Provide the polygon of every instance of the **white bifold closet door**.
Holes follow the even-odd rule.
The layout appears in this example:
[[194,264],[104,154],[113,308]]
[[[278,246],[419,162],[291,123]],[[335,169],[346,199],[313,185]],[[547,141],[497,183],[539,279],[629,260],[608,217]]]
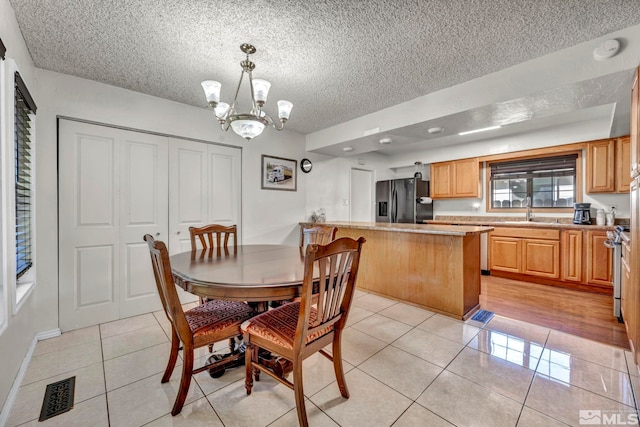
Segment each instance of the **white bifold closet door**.
[[241,200],[241,160],[240,149],[171,138],[170,142],[169,171],[169,183],[172,202],[169,206],[169,245],[171,254],[191,250],[189,231],[190,226],[199,227],[209,224],[238,225],[238,242],[240,242],[241,229],[239,225]]
[[[161,309],[144,234],[150,234],[168,244],[170,252],[175,253],[189,249],[188,226],[212,223],[211,194],[218,185],[238,190],[221,201],[222,205],[237,200],[226,222],[238,223],[240,208],[240,150],[69,120],[60,120],[58,153],[59,173],[59,296],[60,328],[65,331],[149,312]],[[215,163],[223,172],[209,170],[212,156],[209,147],[231,150],[235,168],[232,173],[225,172],[224,161]],[[186,156],[181,160],[175,148],[183,145],[193,147],[191,153],[206,153],[198,160],[196,155]],[[181,292],[183,302],[196,300],[193,295]],[[213,176],[215,184],[209,185]]]

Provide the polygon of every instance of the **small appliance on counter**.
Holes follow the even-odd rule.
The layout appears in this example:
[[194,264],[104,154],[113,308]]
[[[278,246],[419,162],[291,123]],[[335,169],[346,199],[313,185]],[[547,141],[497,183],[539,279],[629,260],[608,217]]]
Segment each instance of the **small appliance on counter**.
[[574,211],[573,224],[591,224],[591,220],[590,211],[591,203],[574,203]]

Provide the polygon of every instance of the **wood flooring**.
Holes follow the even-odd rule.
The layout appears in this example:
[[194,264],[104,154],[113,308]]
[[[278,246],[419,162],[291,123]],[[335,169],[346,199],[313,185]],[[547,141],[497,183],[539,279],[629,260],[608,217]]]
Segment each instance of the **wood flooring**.
[[611,296],[590,293],[544,285],[489,276],[482,276],[480,302],[482,308],[504,316],[536,324],[593,340],[629,349],[625,327],[613,315],[613,300]]

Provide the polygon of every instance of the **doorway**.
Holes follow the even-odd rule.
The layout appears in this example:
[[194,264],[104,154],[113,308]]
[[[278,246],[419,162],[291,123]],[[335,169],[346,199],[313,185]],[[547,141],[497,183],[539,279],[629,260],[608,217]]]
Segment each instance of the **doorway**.
[[350,220],[360,222],[372,222],[374,210],[373,191],[373,171],[364,169],[352,168],[350,176]]

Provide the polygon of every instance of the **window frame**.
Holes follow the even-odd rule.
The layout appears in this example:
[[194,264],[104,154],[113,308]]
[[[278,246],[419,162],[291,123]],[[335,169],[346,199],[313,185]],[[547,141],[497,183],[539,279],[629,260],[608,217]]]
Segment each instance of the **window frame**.
[[[575,198],[574,203],[582,203],[583,195],[582,173],[583,169],[583,156],[582,149],[575,150],[561,151],[546,154],[542,154],[515,156],[507,156],[502,160],[494,159],[485,162],[485,173],[486,205],[486,212],[501,213],[525,213],[526,207],[493,208],[491,202],[492,198],[491,187],[491,164],[509,161],[529,160],[547,158],[560,157],[568,155],[576,155]],[[531,212],[542,213],[573,213],[573,206],[566,207],[531,207]]]
[[[33,292],[36,284],[36,264],[35,260],[36,248],[35,200],[36,198],[35,189],[36,173],[35,169],[36,159],[35,145],[36,133],[35,103],[21,77],[16,64],[10,57],[5,61],[4,90],[5,98],[3,104],[5,109],[3,114],[5,131],[3,132],[5,140],[2,146],[2,178],[3,232],[6,233],[3,239],[4,282],[7,289],[6,294],[11,306],[12,315],[17,314]],[[31,161],[31,195],[30,218],[32,265],[27,272],[18,279],[16,273],[16,177],[15,104],[18,82],[18,78],[24,86],[20,88],[22,97],[28,96],[30,104],[31,113],[29,114],[31,143],[30,153]]]

